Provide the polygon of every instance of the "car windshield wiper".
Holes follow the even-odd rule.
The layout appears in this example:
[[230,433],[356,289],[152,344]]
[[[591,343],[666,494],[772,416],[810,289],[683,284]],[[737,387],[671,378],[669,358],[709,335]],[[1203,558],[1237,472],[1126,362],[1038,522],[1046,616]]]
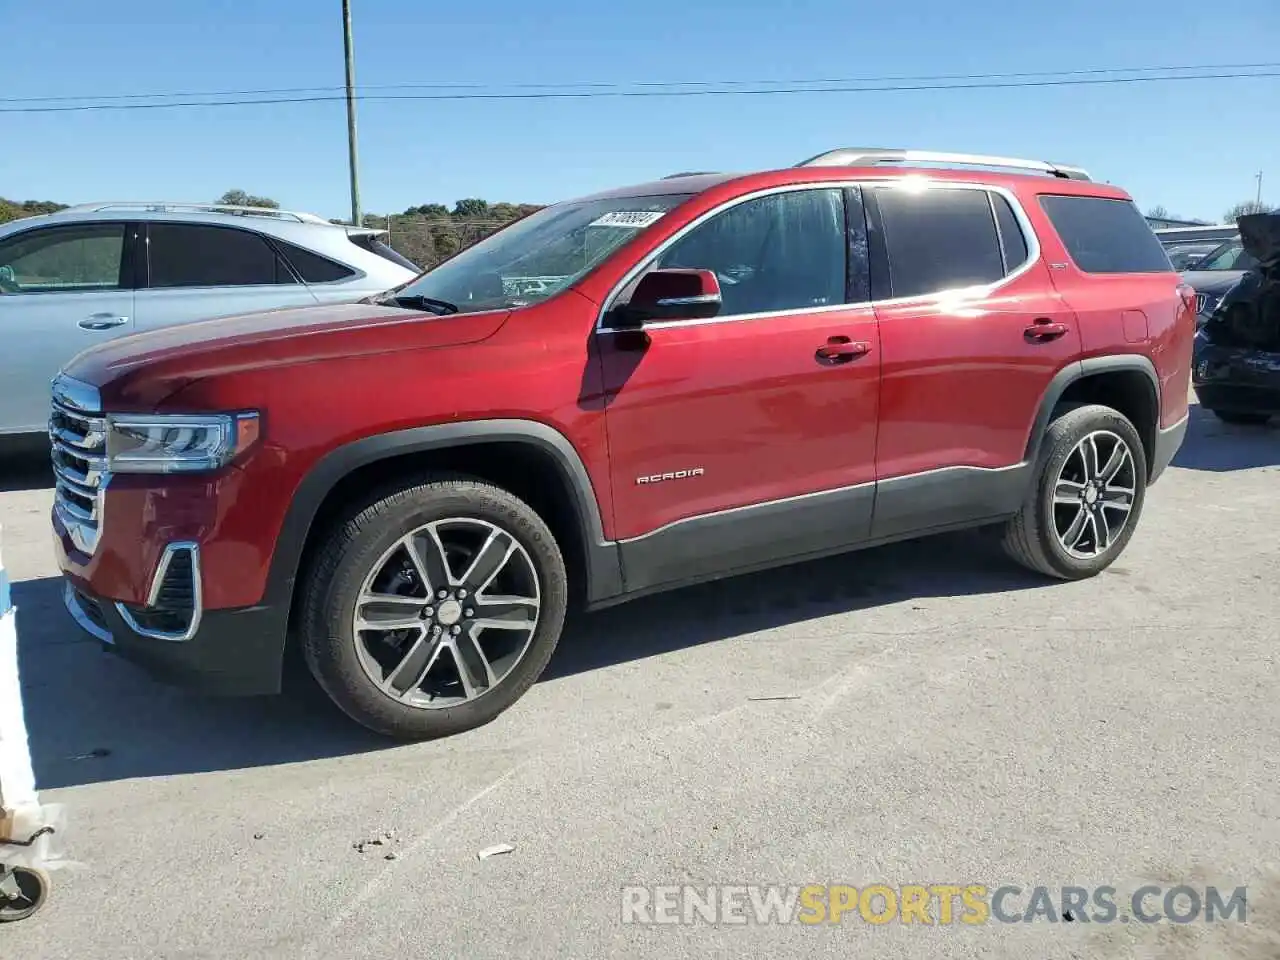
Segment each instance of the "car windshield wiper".
[[439,315],[456,314],[460,308],[452,302],[420,295],[402,295],[388,298],[388,302],[405,307],[424,310]]

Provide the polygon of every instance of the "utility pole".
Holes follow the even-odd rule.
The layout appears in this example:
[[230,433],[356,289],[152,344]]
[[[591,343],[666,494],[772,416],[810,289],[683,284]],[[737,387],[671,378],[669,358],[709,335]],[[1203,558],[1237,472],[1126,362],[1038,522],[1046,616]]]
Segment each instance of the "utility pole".
[[352,27],[350,0],[342,0],[344,27],[344,41],[346,84],[346,98],[349,156],[351,211],[352,223],[356,226],[362,226],[363,219],[361,209],[359,192],[354,63]]
[[1255,200],[1259,206],[1261,203],[1261,193],[1262,187],[1263,171],[1260,171],[1256,174],[1257,188]]

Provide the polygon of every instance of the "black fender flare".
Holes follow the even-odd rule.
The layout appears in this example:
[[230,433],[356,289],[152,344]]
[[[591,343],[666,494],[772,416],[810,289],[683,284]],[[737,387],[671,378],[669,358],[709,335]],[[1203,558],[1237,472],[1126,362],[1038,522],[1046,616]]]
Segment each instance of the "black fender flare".
[[599,506],[587,469],[574,446],[563,434],[542,422],[519,419],[491,419],[416,427],[364,437],[329,451],[314,464],[300,482],[289,505],[275,545],[268,575],[266,596],[271,604],[290,605],[304,549],[322,504],[342,479],[363,466],[402,455],[487,443],[514,442],[532,445],[551,458],[571,494],[584,538],[588,597],[593,602],[622,592],[621,568],[616,545],[605,539]]
[[[1152,429],[1158,432],[1161,394],[1158,374],[1151,359],[1139,354],[1124,354],[1093,357],[1071,362],[1055,374],[1042,397],[1028,440],[1024,458],[1026,462],[1035,463],[1053,412],[1067,389],[1072,383],[1090,376],[1113,372],[1139,372],[1144,374],[1150,386],[1153,406],[1156,412],[1156,423],[1151,425]],[[1147,451],[1148,459],[1152,456],[1152,451]],[[1141,432],[1144,425],[1136,425]]]

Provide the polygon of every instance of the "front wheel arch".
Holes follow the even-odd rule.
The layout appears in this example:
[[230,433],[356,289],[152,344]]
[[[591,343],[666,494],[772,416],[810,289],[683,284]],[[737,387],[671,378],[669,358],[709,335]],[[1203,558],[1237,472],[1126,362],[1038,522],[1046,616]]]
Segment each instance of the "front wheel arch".
[[310,469],[295,493],[277,539],[268,578],[267,603],[292,606],[296,583],[318,531],[324,529],[328,513],[342,510],[343,486],[365,470],[380,467],[391,469],[398,460],[407,472],[426,465],[446,470],[458,464],[459,458],[479,450],[523,449],[547,465],[559,496],[553,516],[547,518],[581,573],[587,598],[592,601],[622,593],[621,569],[615,545],[605,540],[598,501],[588,473],[574,446],[559,431],[536,421],[502,419],[434,425],[365,437],[329,452]]

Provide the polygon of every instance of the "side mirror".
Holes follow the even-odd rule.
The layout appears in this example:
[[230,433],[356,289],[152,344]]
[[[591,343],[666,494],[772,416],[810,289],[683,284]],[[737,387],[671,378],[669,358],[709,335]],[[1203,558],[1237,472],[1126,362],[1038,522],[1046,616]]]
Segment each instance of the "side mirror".
[[706,319],[718,315],[722,305],[720,286],[715,273],[709,270],[689,269],[661,269],[648,272],[637,284],[629,302],[613,310],[613,324],[622,327],[638,327],[648,322],[691,319]]

